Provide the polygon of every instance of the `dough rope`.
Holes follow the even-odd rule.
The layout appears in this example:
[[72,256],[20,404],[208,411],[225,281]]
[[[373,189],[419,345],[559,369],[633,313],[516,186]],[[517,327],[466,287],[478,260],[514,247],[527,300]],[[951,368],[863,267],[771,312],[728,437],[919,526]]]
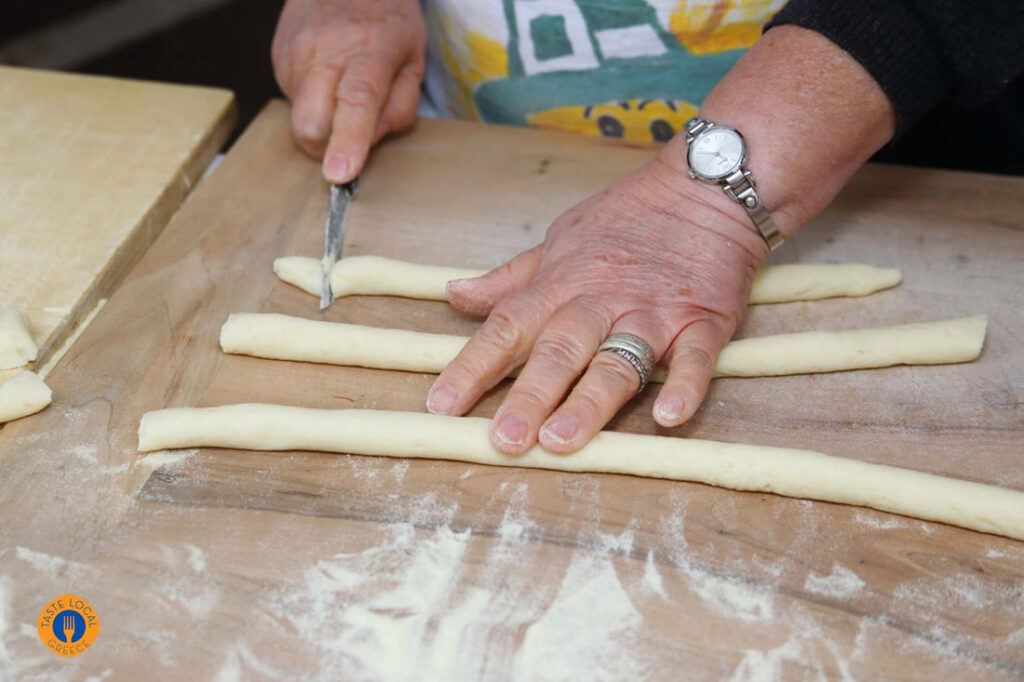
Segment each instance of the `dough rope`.
[[[754,277],[749,304],[775,303],[849,296],[864,296],[897,285],[901,280],[900,270],[857,264],[795,264],[762,267]],[[341,259],[331,272],[332,288],[336,297],[358,294],[373,295],[389,295],[420,299],[444,301],[446,285],[450,280],[477,277],[488,271],[417,264],[375,256],[353,256]],[[279,279],[319,297],[322,277],[322,264],[317,258],[287,257],[274,260],[274,271]]]
[[[985,315],[952,320],[848,331],[815,331],[748,338],[731,342],[722,351],[716,364],[715,377],[748,377],[814,373],[883,367],[905,364],[945,364],[972,361],[980,355],[986,332]],[[431,373],[439,373],[457,354],[467,341],[466,337],[320,321],[278,314],[243,314],[232,314],[221,328],[220,343],[224,352],[266,358]],[[659,367],[651,381],[665,381],[665,370]]]
[[27,369],[19,372],[12,378],[0,385],[0,424],[33,414],[41,410],[52,402],[52,391],[39,376]]
[[1024,492],[805,450],[603,431],[576,453],[567,456],[548,453],[537,445],[522,456],[507,456],[494,449],[488,438],[488,418],[450,417],[419,413],[355,409],[329,410],[262,404],[240,404],[206,408],[172,408],[145,413],[139,427],[139,449],[144,452],[171,448],[216,447],[262,450],[305,450],[369,455],[453,460],[493,465],[581,472],[613,473],[705,483],[737,490],[769,492],[786,496],[861,506],[1024,540]]

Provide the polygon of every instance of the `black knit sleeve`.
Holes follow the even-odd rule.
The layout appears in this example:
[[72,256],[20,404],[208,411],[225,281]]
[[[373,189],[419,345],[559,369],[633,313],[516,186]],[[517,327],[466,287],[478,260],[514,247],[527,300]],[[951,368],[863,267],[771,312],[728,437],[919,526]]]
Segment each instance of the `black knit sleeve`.
[[766,26],[764,30],[783,24],[792,24],[818,32],[845,50],[871,74],[892,102],[897,116],[897,136],[903,133],[940,102],[951,100],[967,106],[977,106],[1000,94],[1014,78],[1024,72],[1024,0],[790,0]]

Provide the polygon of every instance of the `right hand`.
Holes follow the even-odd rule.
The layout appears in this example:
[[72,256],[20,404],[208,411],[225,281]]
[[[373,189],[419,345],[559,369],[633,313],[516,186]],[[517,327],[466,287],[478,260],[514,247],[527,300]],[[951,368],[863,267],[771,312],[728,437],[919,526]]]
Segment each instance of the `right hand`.
[[418,0],[286,0],[272,43],[272,60],[278,84],[293,103],[291,122],[296,141],[307,154],[322,159],[324,176],[330,183],[348,182],[361,171],[371,146],[387,134],[409,127],[415,121],[424,66],[426,34]]

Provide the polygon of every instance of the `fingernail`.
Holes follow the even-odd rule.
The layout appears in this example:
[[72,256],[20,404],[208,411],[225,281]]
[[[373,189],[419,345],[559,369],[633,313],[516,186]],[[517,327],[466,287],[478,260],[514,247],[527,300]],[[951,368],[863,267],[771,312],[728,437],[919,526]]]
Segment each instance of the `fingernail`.
[[329,180],[336,182],[342,182],[346,181],[349,170],[349,161],[347,156],[343,154],[334,154],[328,161],[325,168],[325,174]]
[[667,422],[677,422],[682,416],[685,405],[684,401],[680,398],[676,396],[669,396],[656,402],[654,408],[656,420]]
[[446,414],[451,410],[455,403],[458,396],[455,390],[446,384],[440,384],[434,386],[429,393],[427,401],[427,408],[431,413],[438,414]]
[[577,417],[571,414],[564,414],[558,416],[551,422],[545,426],[542,433],[542,437],[546,440],[550,440],[558,444],[565,444],[573,438],[578,430],[579,424]]
[[445,289],[446,297],[450,296],[452,292],[462,288],[463,284],[467,279],[455,279],[447,282]]
[[517,413],[512,413],[502,417],[495,432],[496,437],[503,443],[510,445],[522,445],[525,441],[528,431],[528,425],[524,416]]

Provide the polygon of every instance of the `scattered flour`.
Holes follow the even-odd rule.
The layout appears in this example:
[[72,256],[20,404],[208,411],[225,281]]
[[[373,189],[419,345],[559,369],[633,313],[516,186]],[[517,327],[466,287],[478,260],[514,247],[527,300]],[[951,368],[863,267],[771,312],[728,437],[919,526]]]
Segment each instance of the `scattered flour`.
[[672,561],[676,568],[688,577],[690,589],[715,611],[721,615],[749,622],[767,620],[773,617],[773,596],[770,591],[745,582],[738,577],[732,579],[718,575],[697,563],[687,552],[687,542],[685,538],[685,518],[681,511],[677,510],[659,520],[659,533],[669,547],[673,548]]
[[962,573],[936,580],[930,577],[906,581],[893,592],[894,607],[904,610],[913,607],[925,615],[928,620],[939,618],[953,605],[973,609],[995,608],[1016,613],[1024,612],[1024,584],[1007,585],[993,582],[975,574]]
[[189,566],[197,573],[201,573],[205,571],[206,567],[206,561],[205,556],[201,549],[191,544],[185,546],[189,554],[188,559]]
[[44,573],[53,578],[72,578],[86,570],[82,564],[60,557],[17,546],[14,551],[17,559],[30,563],[35,569]]
[[[323,678],[354,680],[431,678],[423,664],[428,661],[437,633],[433,623],[444,615],[470,534],[469,529],[457,533],[442,526],[424,539],[417,539],[418,531],[410,522],[388,525],[389,537],[383,542],[360,553],[337,555],[330,559],[319,561],[304,573],[302,590],[284,596],[281,609],[302,639],[315,645],[321,655]],[[443,634],[448,640],[456,636],[450,628]]]
[[513,680],[569,680],[573,679],[606,680],[643,679],[647,673],[647,666],[635,647],[642,618],[620,583],[610,557],[590,557],[577,552],[567,570],[558,594],[543,616],[529,627],[513,663]]
[[139,457],[136,461],[136,465],[143,465],[155,469],[163,467],[175,467],[183,464],[193,455],[198,454],[198,449],[190,449],[188,450],[160,451]]
[[1006,555],[1002,552],[998,550],[989,548],[986,554],[986,558],[990,558],[994,559],[999,558],[1004,558]]
[[817,576],[809,573],[804,585],[804,589],[809,592],[829,597],[840,598],[850,597],[857,593],[865,587],[865,583],[857,574],[837,563],[833,565],[831,574],[827,576]]
[[[16,680],[28,678],[28,671],[35,669],[48,661],[52,654],[44,649],[34,646],[27,650],[22,646],[16,653],[10,649],[10,623],[14,615],[11,611],[10,601],[12,593],[11,580],[7,577],[0,575],[0,679],[9,680]],[[34,627],[30,632],[31,638],[36,640],[34,644],[39,645]],[[32,653],[38,653],[42,655],[31,657],[26,655],[26,651]],[[24,628],[17,634],[24,636]]]
[[[154,582],[154,591],[160,595],[173,610],[184,609],[192,619],[199,621],[205,620],[220,600],[221,596],[221,588],[218,582],[210,580],[206,570],[205,556],[201,549],[193,545],[187,544],[183,548],[164,546],[169,562],[174,567],[169,570],[161,573],[160,579]],[[187,564],[191,571],[178,570],[181,563]]]
[[399,459],[391,466],[390,473],[395,484],[400,485],[404,480],[404,478],[410,466],[410,460],[406,459]]
[[668,598],[664,588],[662,578],[657,568],[653,550],[649,550],[644,570],[644,583],[651,591],[665,599]]
[[749,650],[745,652],[742,660],[730,678],[730,682],[773,682],[783,679],[783,664],[788,661],[793,662],[799,662],[802,657],[802,651],[798,638],[790,637],[785,643],[778,647],[769,651]]
[[270,679],[274,680],[287,679],[289,676],[261,661],[249,648],[244,642],[238,642],[228,649],[226,660],[213,678],[213,682],[241,682],[254,678],[246,671],[252,671],[260,674],[260,679]]
[[97,454],[98,450],[95,445],[83,445],[76,445],[72,450],[72,454],[87,463],[93,464],[97,462]]
[[[502,545],[502,550],[506,549],[509,544],[525,540],[536,529],[536,525],[529,517],[527,511],[529,502],[528,497],[528,486],[524,483],[518,483],[511,495],[503,515],[502,520],[496,530],[496,534]],[[507,485],[503,483],[499,492],[505,492]]]
[[601,555],[613,555],[628,556],[632,553],[635,533],[635,521],[631,520],[623,532],[618,534],[601,532],[594,533],[598,550]]
[[772,619],[774,614],[774,598],[770,592],[745,583],[738,579],[729,579],[712,574],[705,569],[689,562],[678,565],[690,580],[690,587],[708,606],[721,615],[748,622],[768,620]]
[[854,520],[864,525],[877,529],[893,529],[906,527],[907,523],[900,517],[886,514],[882,512],[868,512],[857,509],[854,513]]

